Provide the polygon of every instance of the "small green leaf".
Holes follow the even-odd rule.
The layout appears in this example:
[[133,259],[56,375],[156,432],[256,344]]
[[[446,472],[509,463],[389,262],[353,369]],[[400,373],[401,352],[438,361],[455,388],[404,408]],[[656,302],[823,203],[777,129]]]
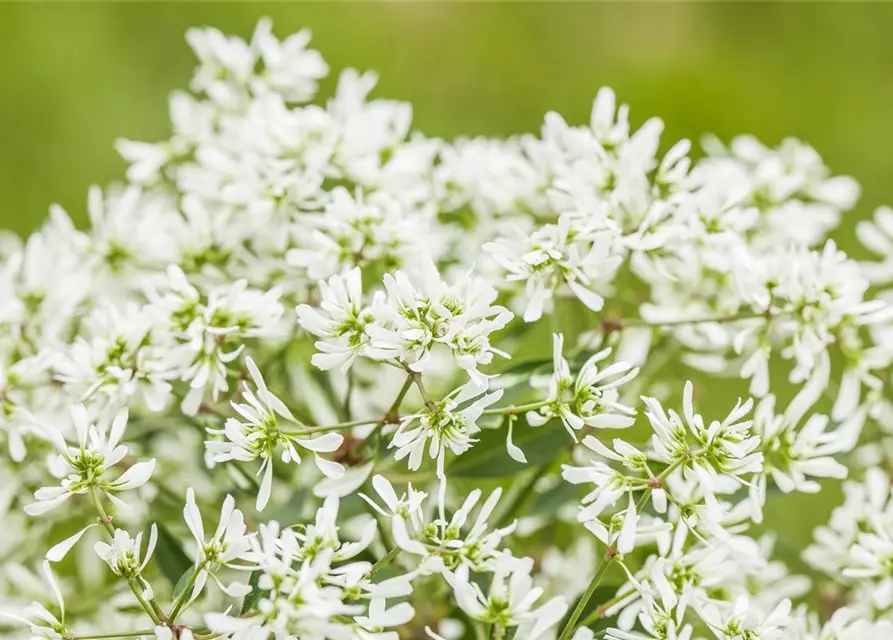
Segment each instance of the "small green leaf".
[[521,375],[529,377],[532,373],[541,373],[550,371],[553,362],[551,358],[537,358],[535,359],[530,359],[511,364],[501,371],[499,375],[506,376]]
[[177,585],[182,576],[192,568],[193,562],[182,549],[178,541],[163,524],[158,523],[158,540],[155,555],[156,560],[162,572],[172,585]]
[[186,587],[190,580],[195,570],[194,567],[190,567],[190,569],[186,570],[180,577],[176,583],[173,593],[174,597],[178,597],[183,591]]
[[250,574],[249,584],[252,589],[244,598],[240,614],[243,615],[255,608],[256,608],[257,604],[266,592],[260,590],[258,584],[261,574],[261,570],[255,570]]

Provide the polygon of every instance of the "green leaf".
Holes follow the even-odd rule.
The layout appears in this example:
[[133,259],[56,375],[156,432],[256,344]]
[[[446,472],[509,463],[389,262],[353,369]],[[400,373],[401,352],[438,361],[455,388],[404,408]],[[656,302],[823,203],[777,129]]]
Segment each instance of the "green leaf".
[[505,376],[512,376],[516,375],[529,377],[532,373],[542,373],[550,371],[553,363],[551,356],[550,358],[540,358],[524,360],[510,365],[500,371],[500,375]]
[[194,566],[189,568],[180,577],[176,583],[174,589],[173,593],[174,597],[178,597],[183,591],[186,587],[190,580],[195,570]]
[[250,574],[249,584],[253,589],[244,597],[240,615],[243,615],[253,609],[256,608],[257,604],[266,592],[262,591],[258,588],[258,584],[261,574],[261,570],[255,570]]
[[189,572],[193,565],[192,561],[182,549],[178,541],[163,524],[157,522],[158,534],[158,540],[155,554],[156,560],[162,572],[172,585],[177,585],[184,574]]
[[527,471],[535,466],[547,463],[553,460],[564,450],[568,448],[571,442],[569,436],[559,421],[553,420],[539,427],[531,427],[523,416],[518,416],[514,426],[513,442],[523,450],[527,458],[528,464],[518,463],[508,456],[506,449],[507,427],[505,421],[500,428],[483,430],[478,436],[479,441],[467,452],[457,458],[448,467],[448,475],[466,478],[493,478],[506,477]]

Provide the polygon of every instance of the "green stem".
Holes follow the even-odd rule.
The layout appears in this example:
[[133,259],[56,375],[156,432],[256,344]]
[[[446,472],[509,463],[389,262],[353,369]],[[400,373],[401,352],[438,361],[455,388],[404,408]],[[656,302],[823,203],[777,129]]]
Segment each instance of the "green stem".
[[148,630],[143,630],[106,634],[84,635],[79,635],[73,636],[72,640],[94,640],[111,639],[128,637],[153,636],[154,634],[154,629],[146,629]]
[[662,327],[666,327],[708,323],[722,323],[733,322],[739,320],[760,318],[769,319],[773,316],[769,310],[756,312],[754,311],[741,311],[731,314],[657,322],[649,322],[641,318],[629,318],[619,319],[615,321],[621,328],[625,328],[639,326]]
[[397,413],[405,397],[412,385],[414,379],[412,374],[408,374],[406,379],[400,391],[388,411],[388,415],[392,416]]
[[[128,577],[127,580],[129,587],[140,604],[155,624],[158,625],[164,617],[162,612],[156,601],[152,598],[148,601],[143,597],[141,588],[135,577]],[[112,520],[103,507],[95,487],[90,489],[90,493],[98,513],[101,522],[112,539],[114,541],[115,529],[112,523]]]
[[[571,617],[560,635],[559,640],[569,640],[575,630],[576,624],[609,566],[616,557],[616,552],[613,547],[609,547],[608,551],[601,561],[594,577],[586,591],[581,598]],[[698,450],[685,457],[676,460],[672,463],[654,479],[654,485],[658,486],[672,473],[687,461],[699,455],[704,450]],[[653,488],[650,484],[645,490],[636,506],[636,513],[641,512],[652,493]],[[584,622],[584,626],[588,623]]]
[[431,411],[435,409],[435,404],[431,399],[426,389],[422,379],[422,374],[409,370],[408,371],[411,378],[416,385],[423,399],[425,405],[428,410]]
[[[293,431],[280,431],[284,435],[290,437],[302,437],[311,436],[316,434],[381,423],[382,418],[367,418],[341,422],[330,425],[313,426]],[[398,410],[413,383],[418,387],[428,409],[433,409],[435,405],[428,394],[421,379],[421,375],[411,371],[397,397],[384,417],[393,416]],[[487,409],[482,412],[486,415],[493,415],[524,412],[538,409],[549,404],[549,399],[526,404]]]
[[179,615],[182,611],[184,606],[188,601],[198,576],[203,569],[207,566],[207,560],[203,560],[202,562],[196,565],[188,581],[183,590],[177,597],[168,616],[169,624],[173,625]]
[[348,421],[330,425],[309,427],[295,431],[282,431],[283,434],[290,437],[304,436],[356,427],[382,423],[383,418],[391,418],[396,414],[405,398],[415,379],[415,374],[410,373],[407,378],[393,403],[385,415],[381,418],[361,419]]
[[373,565],[368,573],[368,578],[371,578],[386,565],[399,555],[402,550],[400,547],[394,547],[384,556],[376,562]]
[[603,617],[608,610],[619,602],[631,595],[631,592],[627,592],[621,595],[616,595],[604,603],[601,604],[588,615],[580,624],[581,627],[587,627]]
[[345,429],[372,424],[376,424],[380,421],[377,417],[372,419],[364,419],[348,421],[330,425],[310,427],[294,431],[281,431],[282,434],[289,437],[302,437],[314,435],[320,433]]
[[536,410],[550,404],[553,400],[548,399],[520,405],[513,405],[502,407],[487,409],[482,412],[485,415],[514,414]]
[[350,405],[353,392],[355,385],[355,378],[353,370],[349,370],[347,375],[348,377],[348,384],[342,406],[342,414],[345,419],[350,420],[351,418],[351,409]]
[[599,565],[594,576],[586,590],[579,600],[574,610],[559,637],[559,640],[570,640],[576,627],[577,622],[585,610],[588,603],[602,579],[606,573],[614,558],[612,548],[609,548]]

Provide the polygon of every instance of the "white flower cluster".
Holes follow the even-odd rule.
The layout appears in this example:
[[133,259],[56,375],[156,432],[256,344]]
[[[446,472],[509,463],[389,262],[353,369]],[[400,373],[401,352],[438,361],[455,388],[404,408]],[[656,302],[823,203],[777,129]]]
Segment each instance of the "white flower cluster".
[[[125,183],[88,192],[89,229],[78,230],[59,206],[29,239],[0,238],[0,633],[5,638],[207,640],[395,640],[402,638],[505,640],[835,640],[893,640],[893,402],[886,393],[893,355],[893,210],[882,208],[856,231],[875,261],[851,260],[829,236],[860,195],[853,178],[834,176],[811,147],[790,138],[774,149],[743,136],[726,146],[709,137],[699,160],[684,139],[661,154],[662,121],[653,118],[636,130],[609,88],[598,92],[588,126],[573,126],[550,112],[539,135],[445,141],[412,130],[410,105],[370,97],[376,75],[345,70],[328,100],[317,95],[328,68],[304,31],[280,41],[264,19],[249,42],[206,28],[186,35],[199,60],[189,91],[171,96],[172,136],[161,143],[118,142],[128,166]],[[802,555],[810,575],[790,574],[784,553],[797,546],[768,514],[783,494],[816,493],[851,474],[842,504]],[[748,399],[725,404],[723,388]]]

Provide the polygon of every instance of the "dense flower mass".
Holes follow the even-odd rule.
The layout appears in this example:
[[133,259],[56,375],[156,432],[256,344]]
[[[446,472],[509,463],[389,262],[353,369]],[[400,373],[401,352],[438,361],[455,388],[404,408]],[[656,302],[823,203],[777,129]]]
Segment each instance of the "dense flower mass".
[[[654,117],[636,129],[610,89],[599,90],[587,125],[547,113],[541,133],[502,139],[437,140],[413,129],[409,104],[371,97],[377,76],[346,69],[327,98],[317,92],[329,69],[305,30],[280,41],[264,19],[248,42],[206,27],[186,34],[199,62],[188,90],[171,96],[172,137],[156,143],[121,140],[116,147],[128,163],[125,182],[88,191],[89,228],[77,229],[59,206],[27,241],[3,235],[0,269],[0,632],[3,638],[207,640],[511,640],[892,640],[893,629],[893,405],[886,386],[893,362],[893,210],[882,208],[856,231],[872,260],[852,260],[829,236],[859,199],[855,179],[834,175],[812,147],[791,138],[772,148],[751,137],[704,141],[703,152],[661,139],[664,124]],[[842,481],[844,497],[798,562],[779,514],[789,494],[825,492]]]

